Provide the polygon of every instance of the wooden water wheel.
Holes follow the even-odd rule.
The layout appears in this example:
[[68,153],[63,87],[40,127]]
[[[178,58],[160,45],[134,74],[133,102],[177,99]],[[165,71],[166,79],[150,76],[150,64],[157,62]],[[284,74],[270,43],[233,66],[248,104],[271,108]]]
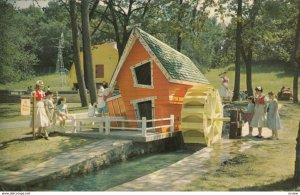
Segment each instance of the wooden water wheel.
[[222,102],[219,93],[216,89],[209,85],[204,85],[200,86],[195,86],[189,89],[186,94],[184,98],[181,113],[181,129],[185,143],[199,143],[208,145],[208,146],[221,138],[223,122],[223,111]]

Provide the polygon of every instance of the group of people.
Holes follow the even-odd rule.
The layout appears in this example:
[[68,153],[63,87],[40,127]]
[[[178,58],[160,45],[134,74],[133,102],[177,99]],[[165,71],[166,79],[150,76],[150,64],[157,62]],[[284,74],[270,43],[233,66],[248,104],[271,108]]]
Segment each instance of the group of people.
[[249,135],[247,136],[252,136],[253,128],[258,128],[258,135],[254,136],[257,138],[263,138],[262,133],[262,129],[263,127],[267,127],[272,130],[272,136],[270,139],[274,140],[278,140],[278,131],[281,127],[280,116],[279,117],[278,105],[278,101],[275,94],[271,91],[272,92],[268,92],[268,97],[266,97],[263,93],[263,88],[259,86],[255,88],[255,97],[252,96],[248,97],[248,104],[246,112],[246,118],[249,125]]
[[[46,94],[43,90],[44,88],[44,84],[42,80],[38,80],[36,83],[35,89],[32,93],[32,94],[36,101],[36,105],[35,116],[33,120],[31,122],[31,128],[33,125],[33,121],[34,123],[34,127],[38,129],[38,134],[40,135],[44,132],[44,137],[47,141],[49,139],[48,136],[47,127],[48,127],[56,123],[56,119],[58,119],[61,127],[64,128],[65,122],[68,117],[68,111],[66,102],[66,98],[62,97],[60,97],[57,101],[57,103],[55,107],[54,105],[53,94],[54,93],[49,90],[46,91]],[[35,133],[33,133],[33,139],[35,139]],[[57,112],[54,111],[57,110]]]
[[[47,140],[49,139],[47,129],[50,125],[55,125],[58,119],[61,128],[65,128],[65,123],[68,118],[68,110],[65,97],[58,98],[56,106],[54,104],[53,93],[48,86],[46,93],[43,91],[44,87],[44,84],[42,80],[38,80],[36,83],[35,89],[32,93],[33,97],[35,97],[36,103],[36,107],[34,120],[31,121],[31,128],[34,122],[35,126],[34,127],[38,129],[38,134],[40,135],[44,133],[43,137]],[[107,83],[103,82],[102,86],[98,89],[97,96],[98,96],[97,101],[92,106],[98,108],[98,116],[108,116],[108,110],[106,102],[110,94],[110,90]],[[35,132],[32,137],[35,139]],[[92,116],[94,116],[95,112],[94,110]]]

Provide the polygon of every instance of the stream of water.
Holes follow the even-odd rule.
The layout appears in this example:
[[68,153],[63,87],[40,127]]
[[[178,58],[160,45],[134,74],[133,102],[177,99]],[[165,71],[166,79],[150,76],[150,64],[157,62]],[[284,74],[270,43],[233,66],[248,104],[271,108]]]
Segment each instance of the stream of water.
[[50,182],[46,185],[42,187],[33,190],[40,191],[103,191],[110,188],[135,179],[153,172],[166,167],[192,154],[192,151],[182,150],[178,150],[178,151],[166,153],[154,154],[138,157],[112,165],[106,168],[89,174],[78,176],[77,175],[72,177],[56,181]]

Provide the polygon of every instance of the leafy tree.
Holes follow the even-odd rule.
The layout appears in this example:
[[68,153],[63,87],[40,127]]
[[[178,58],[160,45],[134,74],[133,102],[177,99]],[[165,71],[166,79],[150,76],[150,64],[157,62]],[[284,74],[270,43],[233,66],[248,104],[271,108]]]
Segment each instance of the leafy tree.
[[63,31],[64,35],[64,41],[63,58],[66,68],[70,68],[72,61],[72,46],[71,42],[72,38],[70,27],[70,23],[68,18],[69,14],[65,9],[62,4],[58,2],[54,2],[50,1],[48,4],[48,7],[44,8],[42,22],[37,26],[36,31],[36,35],[37,33],[39,38],[38,41],[39,47],[37,51],[36,51],[39,57],[40,61],[40,65],[44,67],[44,70],[54,71],[56,66],[57,56],[58,50],[57,48],[60,36]]
[[294,75],[293,78],[293,86],[294,102],[298,102],[298,88],[299,66],[300,60],[299,53],[299,38],[300,34],[299,19],[299,0],[286,0],[282,1],[276,0],[272,1],[270,0],[263,3],[262,10],[263,8],[261,23],[265,25],[263,25],[264,29],[261,43],[263,43],[261,47],[265,54],[276,59],[282,60],[285,62],[289,62],[290,66],[286,66],[286,70],[293,70]]
[[259,15],[259,13],[262,1],[260,0],[253,0],[252,6],[245,6],[244,16],[243,21],[243,27],[241,52],[246,69],[246,79],[247,91],[249,96],[253,96],[252,77],[252,73],[253,55],[255,55],[255,44],[258,44],[257,43],[259,39],[259,34],[258,30],[262,30],[257,25],[257,24],[256,20]]
[[150,4],[150,0],[145,1],[133,0],[118,1],[110,0],[103,0],[102,3],[104,3],[107,9],[99,9],[96,16],[94,16],[101,20],[104,20],[107,25],[109,25],[110,29],[113,29],[113,34],[115,42],[116,40],[119,56],[120,58],[124,49],[130,34],[133,26],[141,22],[142,22],[144,16],[148,9],[148,5]]
[[22,15],[14,9],[13,5],[12,5],[6,1],[0,1],[0,52],[0,82],[5,83],[14,81],[18,81],[30,77],[33,73],[32,68],[38,61],[35,55],[28,49],[31,44],[30,43],[34,40],[27,34],[31,34],[21,21]]

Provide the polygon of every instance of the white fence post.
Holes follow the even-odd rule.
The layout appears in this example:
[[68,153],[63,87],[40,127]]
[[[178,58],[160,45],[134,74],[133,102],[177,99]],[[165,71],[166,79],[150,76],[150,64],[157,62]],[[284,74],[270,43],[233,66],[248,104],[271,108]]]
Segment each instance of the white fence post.
[[81,122],[77,122],[76,120],[75,125],[76,125],[75,128],[75,133],[77,133],[81,131]]
[[105,118],[105,134],[108,135],[110,134],[110,119],[107,115]]
[[174,115],[170,115],[170,132],[173,133],[174,131]]
[[142,117],[142,136],[146,137],[147,133],[146,130],[147,126],[146,117]]
[[102,117],[101,116],[99,128],[99,133],[103,133],[104,132],[103,129],[104,131],[103,127],[103,123],[104,121]]

